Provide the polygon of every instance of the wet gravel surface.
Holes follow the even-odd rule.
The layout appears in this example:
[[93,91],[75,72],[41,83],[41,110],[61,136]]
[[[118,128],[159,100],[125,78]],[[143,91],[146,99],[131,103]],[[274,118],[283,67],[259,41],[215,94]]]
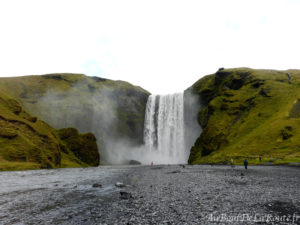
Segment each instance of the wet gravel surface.
[[[254,166],[245,171],[242,167],[216,166],[207,166],[174,165],[170,166],[129,166],[76,169],[44,170],[37,171],[5,172],[0,172],[0,224],[300,224],[300,169],[296,167]],[[116,182],[124,183],[126,187],[115,187]]]

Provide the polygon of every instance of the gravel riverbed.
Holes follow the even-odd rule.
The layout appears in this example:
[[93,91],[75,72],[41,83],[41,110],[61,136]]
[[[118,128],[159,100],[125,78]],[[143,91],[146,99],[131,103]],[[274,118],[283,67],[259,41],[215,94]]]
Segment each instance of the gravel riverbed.
[[[0,224],[300,224],[300,167],[266,166],[250,166],[247,171],[242,167],[197,165],[193,166],[189,165],[159,165],[155,166],[106,166],[95,168],[66,169],[10,172],[0,172]],[[123,183],[126,187],[116,187],[117,182]]]

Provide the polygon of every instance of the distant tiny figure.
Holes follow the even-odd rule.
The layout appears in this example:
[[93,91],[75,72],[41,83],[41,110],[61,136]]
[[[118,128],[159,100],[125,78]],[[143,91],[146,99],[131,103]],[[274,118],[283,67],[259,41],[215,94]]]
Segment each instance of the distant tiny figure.
[[259,156],[259,160],[261,163],[262,159],[261,155],[259,155]]
[[234,165],[234,162],[232,158],[231,159],[230,163],[231,161],[231,166],[233,169]]
[[151,162],[151,166],[153,166],[153,162]]
[[248,162],[246,158],[244,161],[245,170],[246,169],[247,171]]

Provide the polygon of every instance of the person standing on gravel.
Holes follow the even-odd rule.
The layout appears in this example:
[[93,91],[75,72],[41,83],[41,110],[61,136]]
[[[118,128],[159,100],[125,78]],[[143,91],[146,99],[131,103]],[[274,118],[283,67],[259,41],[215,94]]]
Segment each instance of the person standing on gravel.
[[246,158],[244,161],[245,170],[246,169],[247,171],[248,162]]

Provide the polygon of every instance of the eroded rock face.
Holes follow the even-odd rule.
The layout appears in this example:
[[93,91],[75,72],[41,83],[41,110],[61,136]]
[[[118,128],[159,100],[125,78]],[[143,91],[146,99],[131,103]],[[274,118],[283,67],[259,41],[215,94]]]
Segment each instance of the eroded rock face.
[[[247,68],[240,68],[236,69],[228,69],[220,70],[214,74],[203,77],[190,88],[185,91],[200,96],[203,106],[198,113],[198,119],[199,123],[202,127],[203,131],[191,149],[189,163],[216,163],[227,162],[233,157],[235,162],[242,163],[243,156],[251,157],[255,161],[258,155],[263,155],[266,160],[273,160],[272,153],[278,149],[284,149],[288,147],[288,151],[281,151],[282,160],[287,162],[300,160],[300,155],[297,150],[297,146],[299,143],[300,133],[294,129],[290,130],[285,127],[294,127],[295,122],[297,125],[300,117],[298,115],[299,101],[293,96],[300,96],[300,90],[298,87],[300,83],[300,71],[294,70],[289,70],[287,75],[287,71],[261,70],[255,70]],[[292,158],[288,154],[295,154]],[[291,82],[291,77],[293,77],[293,82]]]

